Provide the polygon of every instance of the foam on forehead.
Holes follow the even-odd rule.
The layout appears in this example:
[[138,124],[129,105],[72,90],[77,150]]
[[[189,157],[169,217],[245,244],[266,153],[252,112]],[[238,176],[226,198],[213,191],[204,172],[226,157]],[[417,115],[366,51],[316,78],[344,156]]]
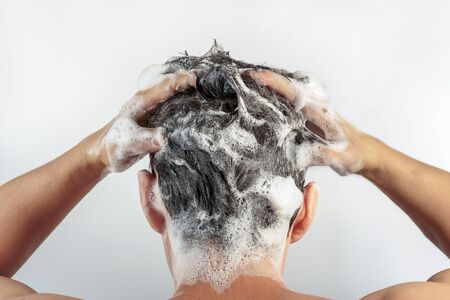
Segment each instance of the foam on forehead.
[[[178,71],[195,69],[198,75],[197,88],[177,95],[162,104],[149,117],[149,127],[163,127],[164,141],[160,151],[150,156],[152,170],[158,174],[161,198],[172,222],[168,228],[173,251],[177,252],[174,262],[179,282],[192,283],[201,280],[209,283],[219,291],[229,285],[234,277],[242,273],[243,267],[263,257],[272,256],[275,265],[280,265],[279,261],[290,224],[302,204],[301,199],[305,173],[311,159],[315,137],[304,125],[303,115],[284,99],[241,74],[244,70],[267,68],[234,60],[216,44],[208,53],[199,57],[187,55],[170,59],[164,66],[147,70],[144,77],[153,78],[148,74],[156,70],[157,76],[167,76]],[[288,77],[293,77],[289,72],[278,69],[271,70]],[[145,87],[145,79],[140,83]]]

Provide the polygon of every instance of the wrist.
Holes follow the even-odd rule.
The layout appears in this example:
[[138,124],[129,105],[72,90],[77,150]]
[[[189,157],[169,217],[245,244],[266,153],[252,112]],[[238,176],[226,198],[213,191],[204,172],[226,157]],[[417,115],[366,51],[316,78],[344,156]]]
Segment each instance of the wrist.
[[90,174],[100,178],[103,178],[108,172],[107,166],[101,156],[100,145],[98,138],[99,132],[97,131],[84,139],[77,145],[83,158],[82,158],[86,166],[86,168]]
[[356,173],[367,178],[372,177],[380,169],[383,158],[383,152],[386,146],[383,142],[376,138],[370,135],[365,133],[361,133],[361,147],[360,145],[362,156],[362,160],[363,162],[361,170]]

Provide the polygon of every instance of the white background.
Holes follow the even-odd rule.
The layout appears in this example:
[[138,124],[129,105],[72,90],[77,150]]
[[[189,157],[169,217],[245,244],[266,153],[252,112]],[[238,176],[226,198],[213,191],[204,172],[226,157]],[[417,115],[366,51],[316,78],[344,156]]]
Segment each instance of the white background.
[[[0,182],[4,182],[54,158],[109,121],[136,90],[136,79],[147,64],[160,63],[184,50],[200,55],[207,51],[215,37],[236,58],[294,70],[299,69],[313,72],[326,84],[336,108],[344,116],[359,127],[409,155],[445,169],[450,170],[450,103],[450,6],[442,1],[123,1],[6,1],[0,0]],[[297,291],[342,299],[352,299],[399,282],[425,280],[435,272],[449,267],[449,260],[429,242],[401,210],[368,182],[356,176],[340,177],[327,168],[310,169],[307,179],[317,181],[321,186],[319,205],[312,227],[305,237],[291,248],[285,277],[289,287]],[[98,185],[70,214],[15,276],[41,292],[52,292],[94,299],[156,299],[169,297],[173,289],[160,238],[147,224],[139,205],[136,172],[149,162],[145,159],[125,173],[111,175]]]

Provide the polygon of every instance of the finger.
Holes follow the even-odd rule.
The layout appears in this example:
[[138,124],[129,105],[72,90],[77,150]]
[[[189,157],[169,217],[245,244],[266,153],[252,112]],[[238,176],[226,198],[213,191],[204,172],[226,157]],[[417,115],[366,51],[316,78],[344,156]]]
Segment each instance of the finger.
[[161,82],[166,78],[172,75],[174,73],[170,71],[170,65],[166,64],[155,64],[149,66],[142,71],[138,79],[137,85],[139,91],[148,89],[156,85]]
[[162,134],[160,128],[150,128],[138,127],[135,129],[135,133],[132,137],[131,135],[128,146],[128,152],[132,155],[140,155],[144,154],[153,153],[159,151],[162,141]]
[[337,114],[332,110],[315,103],[309,103],[308,105],[304,106],[301,110],[306,120],[305,126],[311,131],[322,138],[329,141],[334,141],[338,140],[342,138],[340,131],[339,118]]
[[119,160],[142,154],[152,153],[158,151],[162,142],[162,134],[160,128],[147,128],[139,126],[134,120],[124,117],[116,119],[105,138],[105,142],[110,145],[113,145],[112,150],[112,155],[119,159]]
[[177,93],[196,86],[196,75],[194,71],[185,71],[175,74],[166,74],[164,80],[150,88],[145,90],[139,91],[131,100],[124,104],[120,112],[120,115],[130,117],[136,121],[140,121],[147,113],[151,111],[160,103],[168,99],[172,96]]
[[[332,124],[336,119],[332,111],[329,110],[326,106],[326,97],[319,94],[320,98],[303,85],[299,87],[299,83],[295,84],[285,77],[272,71],[264,70],[257,71],[247,70],[245,74],[261,84],[265,85],[296,105],[304,114],[307,120],[306,125],[309,130],[316,135],[324,139],[336,136],[337,134],[336,124]],[[304,94],[304,98],[308,98],[311,93],[314,97],[311,102],[305,100],[303,104],[299,104],[299,94]],[[304,76],[297,72],[296,75],[299,78],[304,78]],[[309,81],[309,83],[313,83],[316,81]],[[315,87],[312,91],[316,91]],[[302,86],[303,88],[299,90]]]
[[306,120],[305,124],[306,128],[310,130],[312,133],[325,140],[326,138],[325,132],[322,130],[320,126],[319,126],[315,123],[311,121],[307,120]]
[[348,151],[347,145],[344,143],[336,143],[338,144],[320,145],[319,150],[314,153],[310,166],[329,166],[340,175],[347,175],[356,171],[360,165],[359,160],[357,159],[350,153]]
[[253,79],[257,82],[265,86],[274,91],[287,100],[295,104],[297,97],[297,92],[295,87],[290,80],[283,76],[274,72],[267,70],[260,70],[256,71],[250,70],[244,74]]
[[149,89],[138,92],[137,95],[142,98],[141,103],[146,110],[146,111],[150,111],[156,107],[160,103],[166,100],[171,97],[175,94],[183,91],[191,87],[195,87],[196,83],[197,77],[194,71],[183,71],[183,72],[172,74],[163,80],[163,81]]

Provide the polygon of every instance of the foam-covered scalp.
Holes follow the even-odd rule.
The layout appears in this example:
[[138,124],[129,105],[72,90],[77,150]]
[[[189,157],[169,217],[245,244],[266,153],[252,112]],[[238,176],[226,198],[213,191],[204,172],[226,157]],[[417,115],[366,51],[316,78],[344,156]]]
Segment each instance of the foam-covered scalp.
[[170,217],[167,227],[172,249],[175,253],[173,260],[174,277],[178,284],[200,281],[207,282],[219,292],[228,286],[238,274],[261,272],[250,268],[259,259],[269,259],[274,267],[279,268],[281,257],[289,227],[301,206],[305,172],[309,164],[310,146],[318,138],[305,127],[303,115],[284,99],[246,76],[245,71],[249,69],[269,69],[292,79],[292,74],[283,70],[254,65],[232,59],[222,48],[215,44],[211,50],[201,57],[185,55],[171,59],[165,64],[144,73],[144,77],[153,72],[163,76],[183,70],[195,69],[198,76],[197,88],[178,94],[162,104],[149,116],[149,127],[162,127],[164,137],[160,152],[150,155],[152,171],[158,175],[159,186],[154,189],[161,196],[163,207]]

